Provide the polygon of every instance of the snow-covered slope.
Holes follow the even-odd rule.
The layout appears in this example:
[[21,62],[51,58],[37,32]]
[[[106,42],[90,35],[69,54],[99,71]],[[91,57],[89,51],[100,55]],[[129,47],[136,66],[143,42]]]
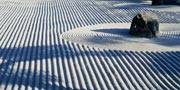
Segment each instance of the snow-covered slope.
[[[180,14],[179,7],[175,6],[164,7],[166,6],[154,7],[147,3],[138,4],[133,0],[0,0],[0,89],[12,89],[16,90],[19,89],[45,89],[49,90],[68,89],[84,89],[107,90],[112,90],[129,89],[134,90],[163,89],[175,90],[180,88],[179,81],[180,83],[180,53],[179,48],[176,50],[160,51],[152,50],[146,51],[136,50],[136,51],[116,49],[100,48],[86,44],[75,42],[73,42],[63,38],[63,34],[67,33],[76,29],[95,25],[115,23],[122,24],[120,23],[126,24],[130,23],[134,15],[135,15],[139,12],[149,11],[157,13],[162,24],[180,24]],[[174,32],[165,34],[169,40],[172,35],[179,41],[179,33]],[[171,47],[179,47],[179,43],[171,44]],[[180,29],[176,28],[177,32]]]

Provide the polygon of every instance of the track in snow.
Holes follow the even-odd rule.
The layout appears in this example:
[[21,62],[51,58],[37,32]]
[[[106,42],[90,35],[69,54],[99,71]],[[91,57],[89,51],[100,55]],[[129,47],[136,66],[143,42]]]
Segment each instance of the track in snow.
[[[140,11],[147,11],[147,10],[156,12],[163,17],[164,14],[168,15],[168,18],[160,18],[161,23],[179,23],[179,12],[172,12],[174,11],[165,12],[152,9],[135,9],[129,8],[121,9],[111,8],[113,1],[109,0],[105,1],[91,0],[33,0],[1,0],[0,3],[0,89],[54,89],[101,89],[105,90],[110,89],[110,90],[117,89],[164,89],[179,89],[180,87],[179,83],[180,79],[180,52],[178,51],[159,52],[155,51],[152,52],[148,51],[128,51],[116,50],[100,49],[70,42],[61,38],[61,34],[72,29],[92,25],[108,23],[129,23],[134,14]],[[122,2],[126,5],[132,1],[120,0],[116,2]],[[125,14],[127,18],[124,18]]]

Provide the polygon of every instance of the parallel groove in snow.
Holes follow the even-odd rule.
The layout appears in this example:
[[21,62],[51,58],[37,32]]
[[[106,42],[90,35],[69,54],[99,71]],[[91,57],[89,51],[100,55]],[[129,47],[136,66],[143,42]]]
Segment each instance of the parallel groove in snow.
[[[111,5],[115,3],[119,3],[128,4],[132,0],[109,0],[105,1],[89,0],[30,0],[1,0],[0,3],[0,89],[48,89],[52,90],[65,89],[93,89],[98,90],[129,89],[133,90],[136,89],[140,90],[157,89],[180,89],[179,81],[180,83],[180,52],[178,51],[169,52],[129,51],[110,50],[94,48],[87,46],[70,42],[61,38],[61,34],[75,28],[104,23],[129,23],[132,16],[139,11],[143,11],[147,10],[142,8],[134,9],[113,9]],[[166,32],[161,35],[161,38],[166,38],[179,39],[179,31]],[[179,23],[180,21],[173,18],[160,18],[160,21],[164,23]],[[179,12],[168,12],[162,13],[159,11],[154,11],[158,14],[164,14],[172,15],[176,18],[179,14]],[[87,34],[78,35],[74,34],[66,37],[85,37],[92,36],[95,34]],[[123,16],[129,14],[126,18]],[[102,36],[107,36],[106,34],[102,34]]]

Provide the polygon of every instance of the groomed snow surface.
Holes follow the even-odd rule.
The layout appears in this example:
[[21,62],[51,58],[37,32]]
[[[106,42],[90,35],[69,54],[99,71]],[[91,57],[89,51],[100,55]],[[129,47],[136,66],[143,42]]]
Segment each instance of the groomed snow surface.
[[[157,90],[180,90],[180,18],[180,7],[175,5],[161,6],[151,6],[149,2],[138,2],[138,0],[0,0],[0,90],[15,90],[22,89],[20,90],[43,89],[47,90],[76,89],[109,90]],[[128,30],[133,17],[140,12],[144,12],[146,11],[153,12],[158,15],[160,23],[160,33],[158,37],[153,39],[141,38],[128,35]]]

